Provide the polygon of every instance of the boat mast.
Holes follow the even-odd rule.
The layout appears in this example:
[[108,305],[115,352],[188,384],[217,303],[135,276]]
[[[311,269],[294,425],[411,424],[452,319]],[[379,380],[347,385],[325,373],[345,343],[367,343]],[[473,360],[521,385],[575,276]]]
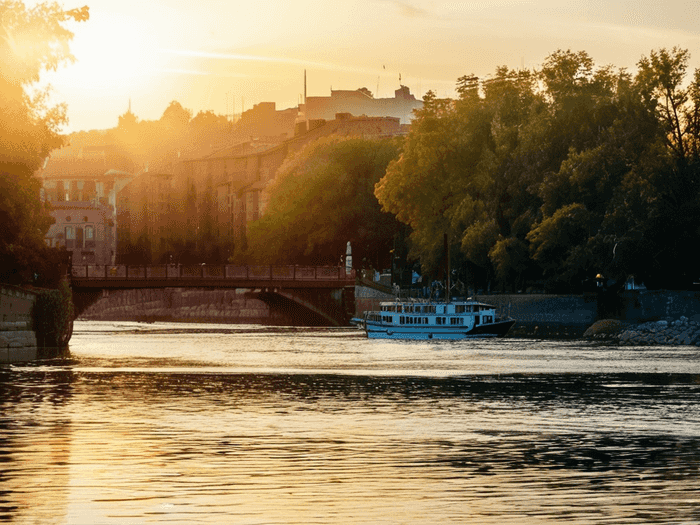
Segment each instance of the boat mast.
[[451,285],[450,280],[450,258],[448,238],[447,234],[445,232],[444,237],[444,245],[445,261],[446,283],[446,303],[450,303],[450,289]]

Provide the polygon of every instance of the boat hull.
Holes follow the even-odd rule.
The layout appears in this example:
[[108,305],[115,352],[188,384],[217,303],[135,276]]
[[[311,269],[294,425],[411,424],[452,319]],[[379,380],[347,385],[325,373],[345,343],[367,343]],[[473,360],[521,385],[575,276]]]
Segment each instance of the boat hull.
[[470,330],[466,330],[462,327],[433,326],[429,327],[423,326],[396,326],[370,322],[365,322],[365,328],[368,339],[377,339],[416,340],[455,340],[485,338],[504,337],[516,321],[510,319],[503,321],[477,326]]

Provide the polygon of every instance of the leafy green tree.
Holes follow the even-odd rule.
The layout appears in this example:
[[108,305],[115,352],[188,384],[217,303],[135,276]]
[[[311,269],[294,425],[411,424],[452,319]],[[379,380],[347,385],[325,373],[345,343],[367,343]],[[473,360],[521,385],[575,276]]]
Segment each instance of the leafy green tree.
[[263,217],[250,225],[248,235],[248,250],[236,256],[239,261],[271,264],[282,263],[325,265],[337,265],[345,254],[346,242],[351,241],[355,267],[361,267],[363,260],[374,267],[388,267],[394,236],[402,227],[391,214],[382,212],[374,196],[374,186],[384,173],[389,162],[397,154],[398,146],[394,139],[371,139],[330,137],[312,143],[285,161],[269,191],[269,202]]
[[[528,159],[520,151],[523,147],[523,131],[532,128],[531,122],[542,110],[543,100],[535,91],[535,77],[529,72],[499,68],[491,79],[481,81],[473,76],[460,77],[457,84],[458,100],[440,100],[430,93],[424,98],[424,107],[417,112],[399,158],[390,164],[386,175],[377,186],[376,194],[384,209],[396,214],[398,219],[411,226],[412,256],[420,260],[425,273],[435,273],[442,264],[443,251],[442,240],[444,232],[453,241],[453,268],[461,266],[460,254],[480,270],[461,277],[472,281],[476,272],[488,278],[496,272],[504,278],[512,275],[521,276],[527,269],[527,251],[524,239],[539,203],[532,193],[532,170],[526,169]],[[517,266],[514,271],[504,263],[506,259]],[[472,283],[481,287],[487,283]]]
[[69,50],[69,43],[73,35],[64,25],[70,19],[81,21],[89,18],[88,7],[66,11],[57,4],[42,4],[29,8],[16,1],[2,1],[0,5],[0,222],[3,226],[0,234],[0,282],[27,282],[42,271],[46,258],[60,256],[44,246],[44,237],[53,221],[40,198],[40,181],[33,175],[51,151],[63,144],[58,130],[66,121],[66,109],[64,105],[48,106],[49,90],[36,88],[42,71],[56,69],[61,65],[74,59]]
[[[689,252],[698,234],[699,209],[697,163],[700,86],[700,73],[683,89],[688,54],[678,50],[653,52],[650,59],[642,59],[637,77],[611,66],[597,67],[586,52],[557,51],[548,57],[538,72],[498,70],[485,81],[469,75],[457,80],[457,100],[438,100],[429,92],[397,157],[375,190],[382,207],[411,227],[412,254],[428,271],[440,264],[442,234],[446,232],[457,244],[452,263],[465,259],[471,272],[481,268],[482,287],[493,279],[513,289],[523,289],[530,281],[542,281],[549,289],[578,290],[599,271],[622,282],[630,273],[657,285],[673,285],[671,274],[688,283],[693,269]],[[684,261],[671,263],[681,253]]]

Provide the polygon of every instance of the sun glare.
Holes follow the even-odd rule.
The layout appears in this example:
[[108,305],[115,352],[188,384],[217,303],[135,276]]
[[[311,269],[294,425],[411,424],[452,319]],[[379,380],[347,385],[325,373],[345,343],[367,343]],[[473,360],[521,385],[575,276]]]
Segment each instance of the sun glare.
[[97,21],[81,28],[75,35],[71,48],[77,62],[66,71],[66,78],[70,78],[73,83],[83,87],[88,86],[101,89],[113,89],[123,91],[125,87],[142,87],[150,81],[154,67],[154,55],[151,51],[155,49],[154,39],[142,24],[132,18],[122,20],[113,20],[108,24],[102,24]]

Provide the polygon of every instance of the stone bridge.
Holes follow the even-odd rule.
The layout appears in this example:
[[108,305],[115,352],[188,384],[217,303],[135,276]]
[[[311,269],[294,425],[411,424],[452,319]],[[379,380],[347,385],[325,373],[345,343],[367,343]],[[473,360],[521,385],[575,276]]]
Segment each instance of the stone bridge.
[[273,266],[198,265],[112,266],[97,266],[93,265],[73,266],[71,270],[71,286],[76,307],[76,315],[80,315],[91,305],[116,290],[198,289],[207,290],[235,289],[244,291],[246,297],[255,298],[267,304],[272,313],[298,324],[341,326],[347,325],[355,310],[354,286],[356,273],[341,267]]

